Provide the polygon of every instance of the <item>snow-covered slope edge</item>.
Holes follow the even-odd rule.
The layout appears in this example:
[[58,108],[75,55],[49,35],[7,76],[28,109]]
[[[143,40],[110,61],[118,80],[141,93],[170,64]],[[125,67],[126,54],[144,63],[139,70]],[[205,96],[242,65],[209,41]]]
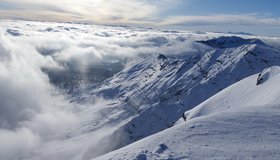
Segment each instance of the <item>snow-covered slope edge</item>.
[[[280,75],[280,67],[272,67],[263,71],[261,75],[257,74],[249,77],[227,88],[223,91],[217,94],[187,113],[188,120],[164,131],[146,138],[123,148],[98,158],[98,160],[117,159],[127,160],[130,159],[221,159],[279,159],[280,155],[279,143],[280,139],[280,127],[279,123],[280,117],[280,87],[279,83]],[[267,79],[258,85],[256,84],[259,79]]]
[[279,100],[280,90],[280,85],[278,84],[280,79],[280,67],[276,66],[263,70],[256,78],[256,74],[244,80],[239,82],[218,93],[218,94],[211,98],[207,100],[193,109],[185,113],[185,115],[188,120],[193,118],[207,115],[233,108],[234,107],[257,106],[261,106],[269,104],[274,105],[280,104],[280,98]]

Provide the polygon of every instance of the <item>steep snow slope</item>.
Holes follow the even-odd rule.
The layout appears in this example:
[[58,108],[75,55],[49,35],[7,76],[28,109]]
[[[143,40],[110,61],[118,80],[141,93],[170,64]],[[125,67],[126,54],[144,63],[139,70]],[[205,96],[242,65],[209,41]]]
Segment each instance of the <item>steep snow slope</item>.
[[197,54],[181,58],[170,57],[162,55],[150,57],[139,63],[128,68],[117,75],[111,80],[106,82],[99,88],[95,88],[92,94],[110,99],[119,99],[119,104],[126,107],[121,107],[125,113],[129,113],[134,116],[124,125],[115,131],[113,137],[117,137],[121,140],[117,148],[124,146],[145,137],[170,127],[182,116],[184,112],[192,108],[228,86],[250,75],[260,72],[265,68],[275,65],[279,65],[280,56],[279,51],[268,46],[260,44],[246,44],[237,47],[222,49],[215,49],[204,54]]
[[146,138],[123,148],[98,158],[98,160],[108,159],[115,160],[119,159],[123,160],[136,159],[140,160],[151,159],[261,159],[279,159],[280,155],[279,143],[280,127],[279,123],[280,117],[280,87],[279,83],[280,75],[280,67],[272,67],[263,71],[261,77],[266,80],[259,85],[256,85],[258,74],[249,77],[236,83],[217,94],[187,113],[188,118],[186,122],[182,122],[171,128]]

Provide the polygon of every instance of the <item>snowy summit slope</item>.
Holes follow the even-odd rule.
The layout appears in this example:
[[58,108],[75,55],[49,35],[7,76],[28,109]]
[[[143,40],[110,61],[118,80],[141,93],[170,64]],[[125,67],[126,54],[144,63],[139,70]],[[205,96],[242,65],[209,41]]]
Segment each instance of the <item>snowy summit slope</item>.
[[277,66],[266,69],[260,74],[265,80],[258,85],[256,85],[259,75],[257,74],[249,77],[227,88],[196,107],[192,110],[186,113],[187,121],[180,120],[179,124],[171,128],[137,142],[121,149],[98,158],[98,160],[109,159],[115,160],[119,159],[123,160],[136,159],[140,160],[151,159],[261,159],[279,159],[280,153],[279,144],[280,140],[279,136],[280,127],[279,123],[280,117],[280,87],[279,83],[280,75],[280,67]]

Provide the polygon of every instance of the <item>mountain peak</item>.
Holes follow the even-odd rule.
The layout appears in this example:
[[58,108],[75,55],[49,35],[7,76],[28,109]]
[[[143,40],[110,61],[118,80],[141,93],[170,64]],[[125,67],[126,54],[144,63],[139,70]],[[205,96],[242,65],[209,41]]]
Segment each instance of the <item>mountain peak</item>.
[[233,48],[248,44],[267,45],[262,41],[260,40],[255,38],[249,39],[244,39],[240,37],[234,36],[226,37],[228,36],[223,36],[221,37],[212,39],[204,41],[198,41],[196,42],[202,43],[215,48]]
[[159,54],[157,58],[160,59],[167,59],[167,57],[165,55],[161,54]]

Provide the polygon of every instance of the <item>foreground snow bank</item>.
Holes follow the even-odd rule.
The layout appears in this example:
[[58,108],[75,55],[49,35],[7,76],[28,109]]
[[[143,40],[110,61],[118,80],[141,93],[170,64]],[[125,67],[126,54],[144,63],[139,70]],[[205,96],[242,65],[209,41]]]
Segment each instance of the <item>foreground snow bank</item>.
[[280,106],[260,106],[258,107],[245,107],[241,110],[237,109],[233,109],[228,112],[223,112],[205,117],[194,119],[186,123],[183,123],[160,133],[147,138],[121,149],[98,158],[96,160],[128,160],[135,159],[139,160],[152,159],[156,160],[163,159],[168,159],[172,160],[181,159],[261,159],[279,159],[280,154],[279,145],[280,136],[279,135],[280,127],[278,123],[280,119]]

